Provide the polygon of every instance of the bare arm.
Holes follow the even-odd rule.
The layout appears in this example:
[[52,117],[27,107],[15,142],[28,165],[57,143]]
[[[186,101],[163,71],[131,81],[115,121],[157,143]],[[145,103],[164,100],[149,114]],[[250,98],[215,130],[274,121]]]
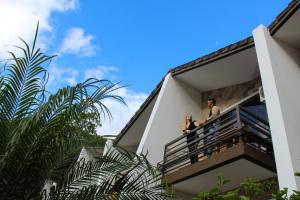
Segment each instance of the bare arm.
[[193,122],[196,127],[201,125],[199,121],[198,123],[195,119]]
[[185,121],[183,124],[182,130],[182,134],[185,135],[187,132],[187,125]]
[[220,115],[220,109],[216,106],[213,107],[211,113],[212,111],[211,116],[204,120],[196,122],[199,124],[196,126],[200,126],[202,125],[208,121],[215,118],[219,115]]
[[205,121],[209,121],[208,120],[216,118],[219,114],[220,116],[220,110],[217,106],[213,106],[212,109],[211,113],[212,115]]

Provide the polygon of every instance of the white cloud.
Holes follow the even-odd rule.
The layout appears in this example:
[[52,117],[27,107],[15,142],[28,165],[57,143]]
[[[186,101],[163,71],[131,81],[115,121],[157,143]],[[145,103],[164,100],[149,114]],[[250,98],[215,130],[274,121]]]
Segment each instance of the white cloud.
[[[89,78],[105,79],[113,81],[116,79],[116,74],[119,70],[118,68],[111,66],[107,66],[101,65],[97,67],[93,68],[89,68],[82,73],[79,73],[79,70],[75,69],[71,67],[63,67],[59,66],[54,62],[49,66],[48,71],[49,74],[48,83],[47,87],[52,90],[62,86],[69,85],[74,85],[79,82],[82,82]],[[127,91],[120,90],[118,94],[119,95],[125,95]]]
[[76,85],[77,82],[75,77],[73,74],[73,76],[66,78],[65,77],[66,82],[70,85]]
[[64,38],[60,49],[60,53],[68,53],[75,54],[81,56],[90,56],[95,55],[98,48],[94,45],[92,44],[93,36],[91,35],[85,35],[83,28],[73,27],[66,32],[65,38]]
[[37,21],[41,22],[40,23],[40,46],[45,47],[49,41],[42,37],[44,33],[50,33],[53,29],[51,22],[51,14],[56,11],[63,12],[75,9],[78,5],[78,0],[1,0],[0,13],[0,25],[1,29],[0,40],[0,56],[2,57],[6,52],[8,48],[8,45],[16,44],[18,36],[22,37],[25,41],[30,41],[33,39]]
[[119,69],[115,67],[109,66],[98,66],[98,67],[86,70],[85,73],[85,79],[91,78],[104,79],[110,78],[110,79],[115,77],[113,73],[114,73],[120,70]]
[[47,88],[51,91],[54,91],[60,87],[67,85],[75,85],[77,82],[77,77],[79,73],[78,71],[72,68],[68,67],[60,68],[62,67],[57,67],[56,64],[51,64],[51,65],[48,70],[49,76]]
[[[117,135],[130,119],[138,109],[143,102],[144,102],[148,95],[144,93],[133,91],[125,87],[120,89],[115,93],[122,97],[126,101],[127,106],[113,100],[105,100],[104,102],[111,112],[113,118],[110,122],[109,118],[105,118],[102,122],[102,127],[98,127],[97,132],[102,135]],[[111,66],[104,66],[102,65],[95,68],[91,68],[85,71],[85,75],[84,76],[86,80],[88,78],[107,79],[115,81],[117,76],[116,74],[119,70],[118,68]]]
[[138,109],[143,102],[144,102],[148,95],[144,93],[140,93],[132,91],[126,88],[121,88],[118,92],[120,96],[122,96],[127,104],[127,106],[121,104],[115,101],[111,100],[107,100],[104,102],[105,104],[110,110],[112,114],[113,118],[111,121],[107,118],[102,122],[102,127],[98,127],[97,132],[101,135],[117,135],[130,119]]
[[[51,43],[47,34],[51,34],[54,28],[51,16],[53,12],[64,12],[78,8],[78,0],[0,0],[0,25],[1,29],[0,38],[0,57],[4,56],[10,45],[19,44],[17,37],[21,37],[26,41],[32,41],[37,23],[38,20],[40,23],[39,46],[44,48]],[[146,94],[132,91],[127,88],[123,88],[118,91],[118,94],[124,98],[128,105],[127,107],[111,100],[105,102],[110,109],[114,118],[111,122],[108,119],[103,122],[103,126],[99,128],[99,133],[104,134],[116,134],[120,131],[143,102],[147,96]],[[61,48],[61,52],[70,53],[81,54],[81,56],[87,56],[95,54],[97,47],[92,44],[93,36],[85,34],[83,29],[79,28],[72,28],[67,32],[66,37],[63,41]],[[79,76],[79,71],[69,67],[59,67],[53,63],[49,68],[49,76],[47,88],[53,91],[67,84],[73,85],[80,81],[84,81]],[[101,79],[105,79],[106,78],[112,80],[116,79],[118,68],[103,66],[99,66],[95,68],[86,70],[84,77],[93,77]]]
[[[123,87],[118,90],[114,93],[122,97],[126,101],[127,106],[115,101],[111,99],[108,99],[103,102],[110,110],[112,114],[113,118],[111,122],[107,116],[102,122],[102,127],[98,127],[97,130],[98,134],[105,135],[114,135],[118,134],[125,125],[130,119],[147,97],[148,95],[144,93],[131,90],[127,87]],[[102,65],[94,68],[90,68],[84,72],[84,76],[79,76],[82,74],[79,71],[72,68],[67,67],[63,68],[59,67],[54,64],[52,64],[49,69],[48,91],[53,92],[58,88],[68,84],[73,85],[86,79],[89,78],[106,79],[114,81],[115,77],[119,70],[118,68],[111,66],[104,66]]]

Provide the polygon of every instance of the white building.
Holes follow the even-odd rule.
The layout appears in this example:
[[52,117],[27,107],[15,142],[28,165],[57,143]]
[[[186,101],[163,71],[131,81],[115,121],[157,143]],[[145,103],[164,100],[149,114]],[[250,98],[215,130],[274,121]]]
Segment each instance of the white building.
[[[262,24],[255,29],[252,36],[207,55],[170,70],[154,90],[121,132],[114,143],[130,151],[147,154],[149,161],[154,165],[161,164],[168,183],[172,184],[179,195],[184,199],[197,195],[200,191],[209,189],[215,185],[215,175],[221,172],[231,181],[224,190],[230,190],[236,188],[242,180],[250,177],[258,181],[274,178],[278,179],[280,188],[287,187],[291,190],[296,189],[300,190],[300,179],[294,177],[294,172],[300,172],[300,47],[300,0],[294,0],[289,5],[275,20],[267,29]],[[181,128],[184,117],[187,113],[192,113],[194,119],[203,119],[206,111],[206,101],[209,96],[213,96],[221,110],[221,115],[216,119],[201,127],[196,131],[197,137],[193,141],[194,147],[189,149],[192,143],[187,144],[186,136],[182,136]],[[218,123],[214,131],[216,140],[207,140],[208,125]],[[205,151],[210,147],[215,151],[208,160]],[[198,162],[191,164],[190,159],[191,155],[197,156]],[[262,98],[262,94],[257,92],[263,88],[265,101]]]

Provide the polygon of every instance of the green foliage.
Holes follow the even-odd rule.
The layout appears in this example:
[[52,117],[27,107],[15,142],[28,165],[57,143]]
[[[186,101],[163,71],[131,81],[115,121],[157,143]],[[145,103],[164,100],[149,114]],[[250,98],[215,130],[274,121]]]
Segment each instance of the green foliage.
[[261,185],[263,192],[265,192],[269,193],[274,194],[278,192],[278,185],[277,180],[276,182],[273,178],[272,180],[269,180],[262,183]]
[[283,188],[285,189],[281,190],[277,193],[272,196],[277,200],[289,200],[288,193],[288,189],[287,188]]
[[273,196],[274,199],[279,200],[300,200],[300,192],[298,191],[293,191],[293,193],[291,194],[288,193],[288,189],[287,188],[283,188],[285,189],[279,191],[278,193],[274,193]]
[[[101,126],[101,124],[98,118],[97,114],[96,114],[92,112],[82,111],[84,112],[79,113],[75,120],[71,121],[67,124],[65,125],[66,127],[66,131],[79,132],[80,132],[84,135],[97,135],[97,130],[95,129],[99,126]],[[68,130],[69,129],[71,130]]]
[[248,200],[254,200],[258,198],[263,192],[262,184],[260,183],[256,183],[253,179],[249,178],[245,180],[241,183],[241,187],[243,191],[243,193],[246,195],[244,196],[250,199]]
[[217,182],[218,190],[219,192],[223,192],[223,186],[229,183],[230,181],[229,180],[225,178],[223,174],[218,174],[217,177]]
[[[223,193],[222,189],[224,185],[226,185],[229,181],[223,177],[220,173],[217,177],[217,186],[219,187],[214,188],[208,192],[204,191],[199,194],[198,196],[193,198],[193,200],[255,200],[260,198],[264,195],[272,193],[273,198],[277,200],[300,200],[300,191],[295,191],[291,194],[288,193],[288,189],[286,188],[282,190],[278,191],[277,188],[277,183],[275,180],[271,180],[259,183],[255,182],[253,179],[249,178],[245,180],[240,184],[240,188],[229,192]],[[299,176],[299,173],[295,173],[296,176]]]
[[[100,124],[103,116],[111,118],[111,114],[104,102],[108,98],[124,104],[124,100],[114,93],[122,87],[107,80],[89,79],[72,87],[68,86],[60,89],[55,94],[48,94],[45,90],[48,75],[45,68],[55,56],[48,56],[44,54],[36,46],[38,31],[38,26],[32,46],[21,39],[24,47],[17,47],[23,53],[19,56],[10,51],[10,58],[0,76],[0,187],[0,199],[12,200],[19,199],[41,199],[43,190],[46,180],[53,179],[58,183],[59,187],[53,198],[64,199],[60,193],[66,194],[68,199],[93,199],[93,191],[100,195],[104,188],[108,188],[117,193],[114,195],[120,195],[123,188],[126,195],[137,191],[151,198],[156,195],[151,184],[154,178],[144,179],[139,179],[135,176],[145,176],[146,170],[143,174],[121,173],[120,169],[128,169],[139,168],[138,163],[147,168],[152,169],[150,165],[144,161],[133,162],[141,158],[124,152],[110,157],[105,157],[96,163],[77,164],[72,168],[77,159],[78,154],[84,146],[103,146],[105,141],[102,137],[96,135],[96,126]],[[96,176],[103,179],[102,186],[84,184],[92,181]],[[130,178],[137,180],[140,184],[151,189],[142,191],[140,186],[130,182]],[[116,177],[116,172],[120,172],[117,185],[109,178]],[[162,191],[162,187],[158,184],[157,189]],[[79,191],[71,190],[74,186]],[[83,179],[80,175],[86,175]],[[115,184],[118,188],[113,187]]]
[[136,154],[127,152],[120,148],[116,148],[110,150],[107,154],[102,157],[99,157],[96,161],[80,162],[73,166],[62,184],[57,187],[58,189],[51,192],[49,199],[54,200],[77,199],[134,199],[138,200],[143,199],[165,199],[170,198],[174,199],[172,195],[162,191],[168,189],[166,185],[162,184],[162,178],[160,173],[148,163],[147,159],[143,156],[137,156]]
[[[194,200],[208,200],[217,198],[221,200],[221,199],[225,198],[225,194],[224,196],[221,195],[217,196],[217,194],[221,193],[223,189],[223,186],[230,182],[229,181],[229,180],[224,177],[223,174],[218,174],[217,177],[217,187],[211,189],[210,191],[206,191],[200,192],[198,196],[191,199]],[[228,194],[228,200],[230,195],[231,194]],[[232,193],[231,195],[233,195]]]
[[198,195],[199,196],[192,199],[195,200],[254,200],[260,197],[264,192],[269,192],[264,190],[265,189],[269,189],[273,186],[274,186],[272,181],[272,184],[268,183],[266,187],[263,187],[264,184],[258,183],[251,179],[247,179],[241,183],[240,188],[224,193],[223,190],[224,185],[228,184],[229,180],[225,178],[222,174],[218,174],[217,177],[217,187],[212,189],[210,192],[202,192]]

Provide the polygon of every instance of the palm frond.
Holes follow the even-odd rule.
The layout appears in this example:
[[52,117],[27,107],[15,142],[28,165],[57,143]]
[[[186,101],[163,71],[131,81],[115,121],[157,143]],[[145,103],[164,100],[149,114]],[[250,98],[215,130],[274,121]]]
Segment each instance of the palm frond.
[[4,71],[0,78],[0,125],[1,131],[0,135],[2,139],[0,143],[0,155],[6,151],[7,145],[10,139],[12,130],[20,120],[27,117],[40,103],[44,97],[45,77],[46,71],[43,66],[44,63],[51,60],[54,56],[47,56],[40,52],[40,49],[35,49],[38,32],[38,25],[37,27],[32,49],[24,40],[21,39],[25,47],[16,47],[21,49],[22,54],[19,58],[15,53],[9,51],[11,58],[5,65]]
[[7,74],[4,78],[3,89],[1,90],[0,113],[0,120],[6,119],[10,120],[15,119],[20,119],[27,116],[31,112],[34,107],[38,106],[40,99],[44,96],[45,75],[46,71],[41,65],[51,60],[54,56],[47,56],[40,52],[40,49],[35,50],[36,43],[38,31],[38,25],[36,31],[32,49],[24,40],[20,39],[23,43],[25,47],[16,47],[22,50],[23,56],[18,58],[15,53],[9,52],[12,58],[12,63],[10,63],[7,70]]
[[[62,132],[65,124],[72,120],[76,120],[80,113],[87,110],[92,110],[98,113],[99,118],[101,110],[96,107],[103,104],[103,99],[107,98],[107,89],[103,90],[104,86],[113,90],[116,85],[108,84],[106,80],[104,85],[102,80],[97,81],[93,80],[93,85],[89,82],[80,83],[73,87],[68,87],[60,89],[56,94],[50,96],[47,102],[41,105],[33,112],[31,116],[25,119],[21,120],[17,128],[13,131],[12,136],[7,146],[7,149],[3,159],[3,164],[0,164],[0,173],[2,180],[12,187],[18,187],[18,184],[26,185],[26,189],[25,194],[30,193],[35,194],[40,191],[49,172],[62,158],[58,155],[64,155],[68,151],[64,148],[67,142],[71,142],[78,147],[82,147],[80,139],[75,133],[71,133],[67,134]],[[36,174],[33,179],[27,178],[23,181],[24,175]],[[38,183],[34,179],[41,180]],[[96,93],[98,95],[92,95]]]
[[167,192],[168,188],[162,181],[161,174],[153,167],[149,164],[145,157],[136,155],[136,154],[127,152],[119,148],[110,150],[105,156],[99,158],[95,161],[84,162],[82,161],[77,163],[68,174],[66,181],[63,186],[60,187],[50,195],[49,199],[53,200],[56,199],[165,199],[172,196],[172,194]]
[[47,74],[44,65],[51,61],[54,56],[48,56],[42,53],[40,49],[36,47],[38,32],[38,24],[32,46],[21,39],[23,47],[16,46],[23,53],[20,57],[10,51],[11,58],[4,73],[0,75],[0,195],[0,199],[41,199],[43,188],[47,179],[54,177],[58,172],[60,176],[57,180],[59,185],[57,190],[51,193],[50,199],[161,199],[166,196],[165,187],[157,170],[150,165],[144,156],[138,156],[118,148],[111,151],[102,157],[98,158],[96,162],[77,162],[64,177],[61,172],[65,172],[77,156],[73,156],[87,143],[83,139],[92,142],[87,133],[73,125],[81,123],[83,114],[92,114],[94,120],[100,123],[103,117],[112,118],[112,114],[106,104],[106,100],[114,100],[125,105],[125,101],[116,92],[123,87],[119,83],[115,84],[107,80],[89,79],[72,87],[68,86],[58,90],[55,94],[45,95],[45,85],[47,81]]

